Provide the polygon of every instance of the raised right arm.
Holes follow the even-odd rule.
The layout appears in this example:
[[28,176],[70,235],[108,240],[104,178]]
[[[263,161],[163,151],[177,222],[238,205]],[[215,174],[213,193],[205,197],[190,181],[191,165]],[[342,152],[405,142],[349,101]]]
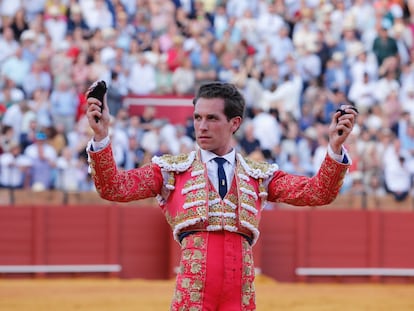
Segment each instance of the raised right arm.
[[107,200],[121,202],[126,202],[153,197],[161,193],[163,182],[163,177],[159,166],[151,163],[139,168],[128,170],[122,170],[118,169],[114,160],[111,145],[111,143],[101,150],[95,152],[88,150],[89,158],[89,163],[93,180],[96,188],[101,197]]

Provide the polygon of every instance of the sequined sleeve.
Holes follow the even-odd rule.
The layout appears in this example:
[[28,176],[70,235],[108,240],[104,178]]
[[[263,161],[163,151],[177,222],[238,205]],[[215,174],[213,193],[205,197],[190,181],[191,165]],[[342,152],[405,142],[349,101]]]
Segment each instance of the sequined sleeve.
[[310,178],[303,176],[292,175],[281,171],[277,171],[268,186],[268,201],[285,203],[300,206],[316,206],[329,204],[335,199],[338,194],[343,183],[344,177],[349,166],[349,164],[343,164],[337,162],[327,155],[318,172],[315,176]]
[[163,180],[162,174],[159,166],[152,164],[148,164],[140,168],[129,170],[122,170],[118,169],[114,160],[111,145],[97,152],[89,151],[89,157],[91,174],[97,190],[101,197],[107,200],[121,202],[127,202],[157,196],[161,191]]

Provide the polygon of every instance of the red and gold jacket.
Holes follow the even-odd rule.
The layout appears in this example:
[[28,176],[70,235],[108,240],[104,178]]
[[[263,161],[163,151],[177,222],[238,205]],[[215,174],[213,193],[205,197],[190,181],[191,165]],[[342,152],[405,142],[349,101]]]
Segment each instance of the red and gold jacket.
[[113,201],[126,202],[152,197],[157,197],[165,216],[173,231],[174,238],[178,241],[178,237],[181,232],[189,230],[202,230],[213,231],[224,230],[236,232],[249,236],[254,244],[259,236],[259,223],[262,209],[267,201],[285,203],[300,206],[316,206],[329,204],[335,199],[340,189],[349,164],[339,163],[327,155],[318,172],[314,177],[291,175],[279,170],[278,165],[252,161],[237,154],[236,159],[236,171],[231,185],[225,197],[222,200],[208,178],[206,168],[197,152],[193,152],[176,156],[166,155],[159,157],[153,157],[152,162],[140,168],[126,171],[117,169],[110,144],[103,149],[97,152],[89,151],[89,159],[92,177],[98,192],[102,198]]

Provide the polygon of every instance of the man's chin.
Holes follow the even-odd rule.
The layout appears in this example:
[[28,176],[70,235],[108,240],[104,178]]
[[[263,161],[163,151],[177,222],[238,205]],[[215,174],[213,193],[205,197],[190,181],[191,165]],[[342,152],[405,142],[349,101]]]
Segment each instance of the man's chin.
[[210,150],[210,146],[208,144],[198,143],[198,145],[201,149],[209,151],[207,150]]
[[201,147],[200,148],[207,150],[212,147],[211,146],[208,142],[207,139],[206,139],[201,138],[197,140],[197,144]]

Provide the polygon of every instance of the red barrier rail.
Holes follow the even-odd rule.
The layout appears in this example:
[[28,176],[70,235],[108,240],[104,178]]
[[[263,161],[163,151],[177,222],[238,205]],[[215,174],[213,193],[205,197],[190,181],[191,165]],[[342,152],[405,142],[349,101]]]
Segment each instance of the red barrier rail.
[[141,115],[146,107],[149,106],[154,107],[156,111],[154,116],[157,118],[170,120],[169,121],[174,124],[186,124],[187,118],[192,118],[193,112],[193,106],[192,101],[193,97],[183,96],[157,96],[129,96],[124,98],[123,103],[124,107],[126,107],[131,115]]
[[[179,247],[171,237],[171,231],[159,208],[151,206],[109,204],[85,206],[5,206],[0,208],[0,277],[12,277],[16,275],[48,277],[49,273],[67,275],[90,273],[100,276],[114,276],[125,278],[165,279],[174,276],[174,270],[178,264]],[[414,271],[414,213],[407,211],[374,211],[319,209],[279,209],[264,211],[261,224],[261,236],[254,250],[256,269],[279,281],[312,281],[412,281],[412,273],[405,274],[400,271]],[[17,271],[21,267],[43,267],[42,271],[33,270]],[[90,267],[102,267],[101,271],[91,271]],[[50,272],[55,267],[71,268]],[[391,275],[388,271],[398,271],[398,275]]]

